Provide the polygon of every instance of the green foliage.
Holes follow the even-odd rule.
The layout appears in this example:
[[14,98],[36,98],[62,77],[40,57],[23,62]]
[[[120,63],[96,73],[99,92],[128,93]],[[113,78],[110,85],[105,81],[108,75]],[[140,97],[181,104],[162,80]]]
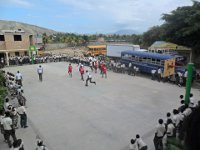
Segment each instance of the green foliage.
[[144,47],[148,47],[153,43],[156,41],[160,40],[161,42],[163,39],[164,29],[162,27],[158,26],[153,26],[155,27],[150,28],[148,31],[143,34],[143,43],[142,43]]
[[164,38],[171,42],[172,42],[190,47],[194,50],[195,53],[200,53],[200,7],[200,2],[194,1],[192,6],[188,6],[180,7],[175,10],[170,13],[172,14],[163,14],[163,15],[162,19],[166,22],[161,26],[164,30],[165,32]]
[[4,100],[7,94],[7,90],[5,86],[4,88],[4,85],[5,79],[2,73],[0,73],[0,110],[4,109],[3,108]]

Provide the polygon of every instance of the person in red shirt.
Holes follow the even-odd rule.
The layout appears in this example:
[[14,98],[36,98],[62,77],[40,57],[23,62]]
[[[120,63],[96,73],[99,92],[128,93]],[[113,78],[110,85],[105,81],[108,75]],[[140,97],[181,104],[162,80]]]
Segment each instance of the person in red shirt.
[[85,81],[84,80],[84,76],[83,78],[84,74],[84,68],[82,64],[79,69],[80,74],[81,76],[81,80]]
[[72,66],[73,65],[69,64],[68,69],[68,73],[71,78],[72,76]]
[[107,78],[107,69],[105,63],[102,67],[102,79],[105,75],[105,78]]

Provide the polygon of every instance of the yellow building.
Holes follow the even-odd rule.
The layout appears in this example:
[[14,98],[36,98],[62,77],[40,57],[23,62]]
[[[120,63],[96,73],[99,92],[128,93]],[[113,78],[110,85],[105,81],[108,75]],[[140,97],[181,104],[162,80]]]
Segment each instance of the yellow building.
[[162,55],[162,53],[167,54],[177,54],[183,56],[187,58],[187,63],[189,60],[191,52],[192,54],[192,49],[184,46],[175,44],[173,43],[162,41],[157,41],[153,43],[148,49],[149,52],[161,53]]
[[21,56],[28,55],[28,50],[30,45],[34,45],[34,42],[33,35],[28,34],[23,31],[24,30],[18,29],[20,30],[4,30],[0,31],[0,57],[4,59],[7,65],[9,65],[9,57],[12,56]]

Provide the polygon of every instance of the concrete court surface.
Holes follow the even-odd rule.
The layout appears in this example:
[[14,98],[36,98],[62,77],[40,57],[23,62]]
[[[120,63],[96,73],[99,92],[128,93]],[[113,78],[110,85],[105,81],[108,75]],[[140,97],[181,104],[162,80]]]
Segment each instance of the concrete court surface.
[[[128,148],[130,139],[135,137],[136,133],[142,135],[144,140],[148,144],[149,149],[153,150],[153,144],[154,128],[159,118],[165,118],[165,113],[179,106],[179,95],[185,93],[185,89],[171,84],[154,81],[146,78],[129,76],[127,75],[114,73],[109,71],[107,79],[101,77],[99,73],[97,74],[92,73],[97,85],[91,84],[87,87],[84,86],[85,82],[81,81],[77,65],[73,64],[73,79],[66,75],[67,69],[69,63],[65,62],[56,63],[42,64],[44,69],[43,82],[39,82],[36,70],[39,65],[30,65],[6,68],[11,72],[16,73],[18,69],[23,75],[24,92],[28,100],[27,105],[28,116],[30,121],[28,130],[32,130],[43,139],[50,150],[127,150]],[[195,89],[191,89],[197,99],[199,97],[199,92]],[[35,149],[35,137],[31,135],[32,143],[33,150]],[[27,145],[25,136],[25,145]]]

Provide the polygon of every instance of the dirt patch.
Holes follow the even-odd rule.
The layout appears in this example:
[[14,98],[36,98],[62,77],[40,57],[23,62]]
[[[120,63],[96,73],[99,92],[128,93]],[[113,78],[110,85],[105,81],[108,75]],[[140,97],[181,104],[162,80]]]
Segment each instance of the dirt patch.
[[86,49],[85,47],[80,47],[76,48],[70,48],[62,49],[48,50],[44,52],[47,53],[58,55],[61,54],[65,54],[69,56],[83,56],[83,51],[87,50]]

